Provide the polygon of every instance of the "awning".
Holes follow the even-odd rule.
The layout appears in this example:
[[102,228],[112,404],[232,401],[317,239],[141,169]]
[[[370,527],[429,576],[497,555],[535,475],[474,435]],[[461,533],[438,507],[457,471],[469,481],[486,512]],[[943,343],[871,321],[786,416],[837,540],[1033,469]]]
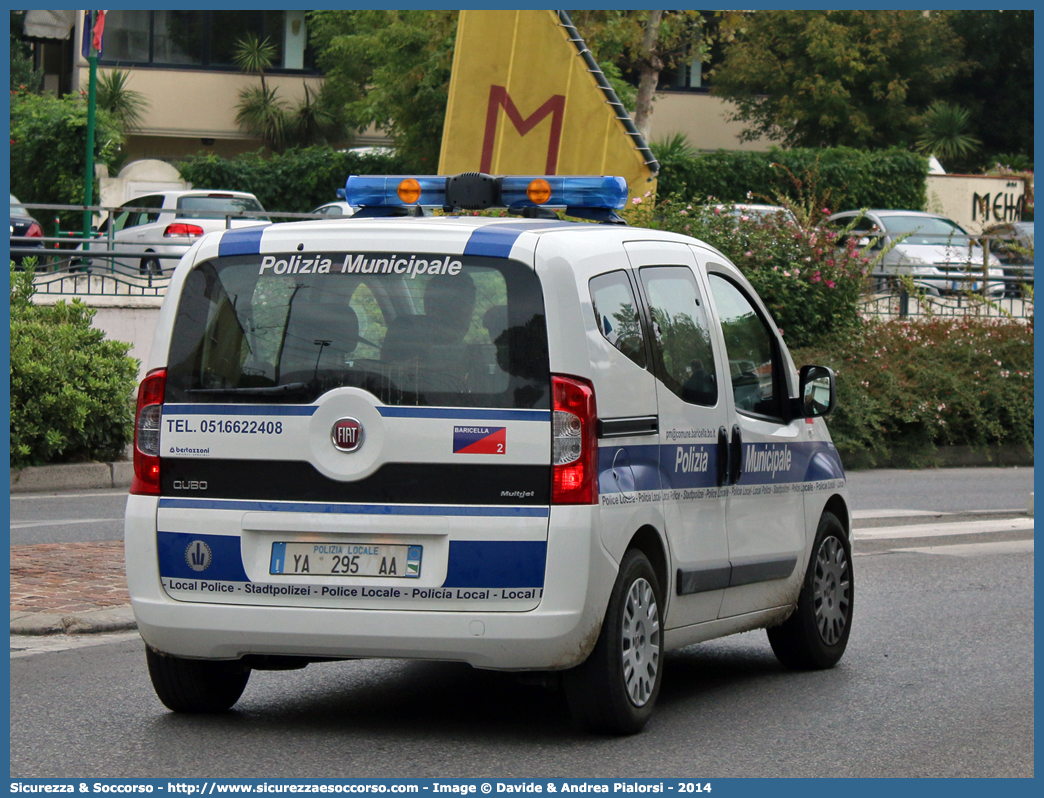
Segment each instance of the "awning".
[[68,39],[76,20],[77,10],[30,10],[26,12],[23,27],[23,33],[26,38],[39,39]]

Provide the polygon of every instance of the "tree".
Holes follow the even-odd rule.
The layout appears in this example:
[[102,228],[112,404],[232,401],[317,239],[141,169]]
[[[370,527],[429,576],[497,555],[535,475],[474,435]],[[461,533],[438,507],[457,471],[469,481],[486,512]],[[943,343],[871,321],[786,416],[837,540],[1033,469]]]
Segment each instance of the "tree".
[[[51,94],[36,95],[26,91],[18,91],[11,94],[10,159],[11,191],[26,203],[77,204],[83,203],[86,156],[87,103],[82,95],[67,95],[60,99]],[[102,108],[97,108],[95,124],[95,163],[108,165],[111,171],[115,171],[122,156],[123,132],[119,121]],[[62,215],[62,224],[70,228],[82,222],[82,212],[69,212]],[[99,196],[96,183],[93,196]],[[48,220],[41,220],[45,227],[49,227]]]
[[947,24],[947,15],[917,11],[765,11],[748,12],[735,42],[726,50],[724,63],[713,71],[714,94],[737,104],[732,119],[745,123],[744,141],[764,136],[790,147],[846,146],[869,148],[910,145],[919,133],[917,117],[963,68],[961,42]]
[[970,132],[982,142],[984,154],[994,156],[999,154],[1024,155],[1033,161],[1034,135],[1034,14],[1033,10],[997,11],[968,10],[947,12],[948,24],[964,42],[964,53],[971,62],[971,69],[955,78],[951,91],[940,97],[969,110]]
[[31,49],[21,36],[21,32],[26,11],[10,10],[10,87],[11,91],[24,90],[36,92],[40,90],[43,79],[42,73],[34,67],[34,61]]
[[285,103],[279,99],[277,89],[268,87],[264,71],[272,66],[276,51],[275,45],[267,38],[262,40],[252,34],[237,42],[233,58],[234,62],[245,72],[259,75],[260,85],[242,89],[238,96],[236,123],[246,132],[260,139],[271,149],[280,149],[284,143],[287,111]]
[[348,137],[342,114],[332,107],[325,83],[317,93],[304,83],[304,99],[292,110],[280,99],[276,88],[268,86],[265,77],[265,70],[271,68],[277,50],[268,38],[260,40],[253,34],[238,42],[233,59],[244,72],[259,75],[260,85],[240,90],[236,121],[244,131],[261,139],[271,149],[280,152],[291,146],[305,147],[342,141]]
[[344,110],[349,126],[362,129],[372,124],[388,133],[412,170],[431,173],[437,169],[447,102],[457,19],[457,11],[381,10],[322,10],[309,13],[309,30],[319,65],[326,73],[326,85],[333,101]]
[[151,105],[142,93],[129,89],[130,72],[117,69],[98,75],[97,92],[97,107],[108,111],[122,126],[125,132],[139,128],[143,119],[142,115]]
[[981,142],[969,133],[970,117],[968,111],[958,106],[951,105],[943,101],[937,101],[931,105],[922,117],[923,131],[916,142],[917,150],[926,155],[934,155],[952,171],[962,171],[959,165],[967,163],[968,159],[980,149]]
[[614,72],[621,73],[637,83],[638,88],[634,104],[634,123],[648,142],[653,110],[653,100],[661,72],[674,68],[683,61],[705,52],[708,45],[702,33],[702,17],[697,11],[669,11],[653,10],[631,11],[573,11],[572,18],[590,50],[608,77]]

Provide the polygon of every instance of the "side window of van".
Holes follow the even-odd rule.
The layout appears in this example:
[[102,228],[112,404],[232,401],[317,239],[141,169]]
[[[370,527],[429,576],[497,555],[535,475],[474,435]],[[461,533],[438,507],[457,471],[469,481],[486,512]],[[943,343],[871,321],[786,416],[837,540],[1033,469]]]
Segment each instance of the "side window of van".
[[691,269],[681,266],[641,268],[640,275],[648,300],[653,327],[653,355],[661,362],[663,383],[684,401],[693,404],[712,406],[716,404],[718,395],[716,372],[705,305]]
[[777,417],[781,415],[781,397],[782,375],[778,367],[775,338],[753,304],[736,285],[718,274],[710,274],[710,282],[726,346],[735,405],[738,411]]
[[592,302],[599,331],[613,346],[641,368],[646,368],[646,355],[636,300],[629,280],[623,271],[614,271],[591,279],[589,284]]

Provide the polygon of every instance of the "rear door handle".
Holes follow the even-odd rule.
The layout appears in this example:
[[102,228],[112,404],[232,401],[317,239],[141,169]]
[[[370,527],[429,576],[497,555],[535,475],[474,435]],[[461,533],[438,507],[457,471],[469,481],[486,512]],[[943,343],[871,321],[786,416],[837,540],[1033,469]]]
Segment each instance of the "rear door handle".
[[742,474],[742,461],[743,447],[740,426],[734,425],[732,429],[732,438],[730,446],[729,484],[736,484],[739,480]]
[[727,484],[729,472],[729,462],[730,458],[728,433],[725,426],[719,427],[717,442],[717,486],[721,487]]

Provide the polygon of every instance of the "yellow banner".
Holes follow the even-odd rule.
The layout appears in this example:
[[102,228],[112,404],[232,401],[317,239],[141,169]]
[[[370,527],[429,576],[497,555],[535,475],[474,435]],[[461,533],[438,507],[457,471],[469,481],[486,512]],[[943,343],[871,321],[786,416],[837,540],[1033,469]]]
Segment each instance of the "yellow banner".
[[492,174],[543,174],[550,175],[593,174],[619,175],[625,178],[632,194],[642,195],[655,188],[655,180],[598,83],[553,11],[493,11],[469,10],[460,12],[439,169],[440,175],[476,171]]

